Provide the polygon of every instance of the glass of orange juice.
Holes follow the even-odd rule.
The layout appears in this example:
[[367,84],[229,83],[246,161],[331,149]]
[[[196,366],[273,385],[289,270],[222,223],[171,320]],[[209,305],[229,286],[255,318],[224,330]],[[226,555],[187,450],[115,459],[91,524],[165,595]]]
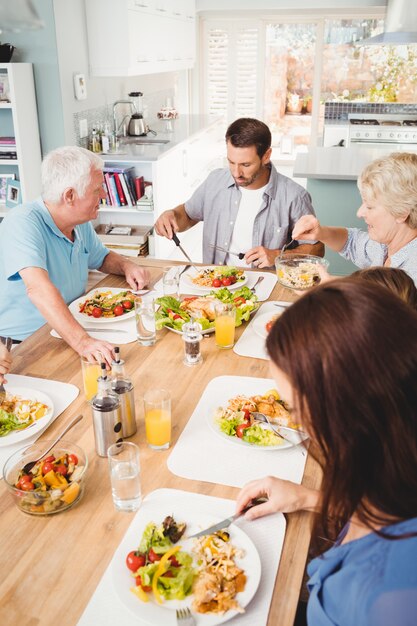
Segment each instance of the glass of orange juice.
[[233,304],[223,303],[219,303],[215,305],[215,337],[216,345],[221,348],[231,348],[234,344],[235,331],[236,309]]
[[97,393],[98,388],[98,384],[97,380],[101,375],[101,370],[100,363],[96,362],[89,362],[85,357],[81,357],[82,370],[84,389],[85,394],[87,401],[91,400]]
[[144,399],[145,426],[147,443],[152,448],[157,450],[169,448],[171,439],[171,397],[169,391],[162,389],[152,389],[145,393]]

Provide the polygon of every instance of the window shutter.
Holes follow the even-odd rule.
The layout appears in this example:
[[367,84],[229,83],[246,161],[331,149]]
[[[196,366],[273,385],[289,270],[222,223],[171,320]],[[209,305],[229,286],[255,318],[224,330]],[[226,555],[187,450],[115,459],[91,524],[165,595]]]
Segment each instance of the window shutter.
[[203,45],[204,63],[204,108],[209,115],[218,116],[225,116],[229,121],[242,117],[257,117],[258,95],[259,70],[258,65],[259,43],[259,27],[253,25],[253,21],[241,22],[219,23],[213,20],[206,20],[204,26],[204,41]]

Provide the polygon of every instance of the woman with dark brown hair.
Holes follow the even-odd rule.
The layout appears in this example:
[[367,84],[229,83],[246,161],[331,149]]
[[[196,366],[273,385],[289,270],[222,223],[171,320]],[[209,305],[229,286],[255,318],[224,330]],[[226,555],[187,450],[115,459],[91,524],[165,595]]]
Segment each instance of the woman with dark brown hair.
[[332,548],[311,562],[308,567],[310,596],[307,611],[308,626],[406,626],[416,624],[417,617],[417,314],[396,296],[380,286],[356,280],[344,279],[322,285],[312,290],[284,312],[274,325],[267,339],[267,350],[272,361],[271,370],[281,394],[318,449],[323,471],[321,492],[272,477],[254,481],[246,485],[238,496],[237,511],[241,511],[254,496],[267,495],[268,501],[251,509],[245,515],[249,520],[278,511],[286,513],[301,510],[313,510],[319,513],[318,521],[327,538],[336,542]]

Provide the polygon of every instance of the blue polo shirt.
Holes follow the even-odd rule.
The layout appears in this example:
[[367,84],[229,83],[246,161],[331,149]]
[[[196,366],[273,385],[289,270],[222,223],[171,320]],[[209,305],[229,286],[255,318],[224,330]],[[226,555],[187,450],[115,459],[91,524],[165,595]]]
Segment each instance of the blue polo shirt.
[[67,304],[79,297],[85,292],[88,278],[88,270],[100,268],[108,252],[95,233],[91,223],[78,224],[74,230],[74,242],[67,238],[57,227],[42,199],[38,197],[36,201],[13,208],[0,224],[0,336],[10,336],[14,339],[23,340],[43,325],[46,321],[27,296],[25,286],[20,274],[21,270],[28,267],[38,267],[46,270],[52,283],[57,287]]

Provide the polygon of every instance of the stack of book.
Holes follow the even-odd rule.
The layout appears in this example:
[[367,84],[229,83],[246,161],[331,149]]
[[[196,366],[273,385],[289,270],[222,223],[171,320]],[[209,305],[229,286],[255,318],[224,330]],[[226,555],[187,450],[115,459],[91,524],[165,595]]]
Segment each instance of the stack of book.
[[105,203],[109,206],[121,206],[136,205],[137,197],[134,180],[134,167],[104,167],[104,179],[105,183],[104,187],[106,194],[106,199]]
[[17,160],[16,146],[15,137],[11,137],[1,136],[0,139],[0,159]]
[[148,253],[148,235],[153,226],[139,226],[111,225],[99,224],[96,229],[96,233],[104,245],[111,250],[116,250],[122,254],[129,256],[146,256]]

